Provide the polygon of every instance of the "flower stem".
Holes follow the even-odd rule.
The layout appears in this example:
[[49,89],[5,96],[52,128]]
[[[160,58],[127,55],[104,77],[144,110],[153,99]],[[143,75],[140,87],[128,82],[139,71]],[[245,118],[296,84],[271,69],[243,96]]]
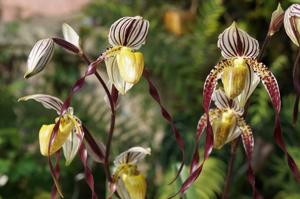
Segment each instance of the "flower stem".
[[[95,74],[95,75],[98,80],[102,86],[108,98],[110,106],[111,112],[111,120],[109,132],[108,137],[106,144],[105,156],[104,167],[105,173],[110,183],[111,181],[112,183],[112,179],[109,167],[109,157],[112,140],[114,130],[115,122],[115,110],[114,106],[113,99],[109,90],[106,84],[96,69]],[[82,52],[78,55],[88,64],[92,63],[91,62],[84,52]]]
[[236,157],[237,147],[238,149],[239,138],[233,140],[231,144],[231,156],[229,161],[228,164],[227,176],[226,177],[224,190],[223,192],[222,199],[228,199],[229,192],[231,184],[233,172],[233,168]]
[[262,47],[258,56],[257,59],[259,62],[261,60],[265,50],[266,50],[266,47],[271,39],[272,36],[271,36],[267,34],[264,40]]

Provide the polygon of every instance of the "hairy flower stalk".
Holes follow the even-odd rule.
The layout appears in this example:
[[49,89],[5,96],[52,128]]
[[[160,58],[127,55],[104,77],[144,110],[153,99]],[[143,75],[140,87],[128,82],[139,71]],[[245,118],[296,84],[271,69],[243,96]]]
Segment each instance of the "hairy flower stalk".
[[293,120],[294,124],[297,121],[298,115],[299,98],[300,94],[300,87],[299,70],[300,50],[299,43],[300,45],[300,4],[292,4],[286,11],[284,17],[284,24],[285,30],[287,34],[292,41],[298,48],[298,50],[296,58],[294,62],[293,71],[293,82],[294,88],[296,92],[296,97],[294,107]]
[[[242,117],[245,104],[252,93],[260,81],[262,82],[268,92],[275,110],[275,124],[274,137],[277,144],[283,151],[287,157],[290,168],[297,179],[300,179],[299,171],[294,161],[287,151],[282,136],[279,115],[281,106],[281,102],[279,88],[276,79],[270,70],[262,63],[258,62],[259,48],[258,42],[244,31],[239,29],[234,22],[231,26],[226,29],[219,35],[218,46],[221,50],[221,54],[225,59],[219,62],[210,73],[205,81],[203,95],[203,106],[206,114],[200,118],[197,130],[196,145],[189,176],[183,184],[179,192],[183,194],[199,176],[202,170],[205,161],[211,153],[213,148],[221,149],[223,145],[232,141],[240,135],[242,139],[248,160],[248,169],[247,176],[253,190],[253,197],[258,199],[259,195],[255,187],[255,179],[251,164],[251,160],[254,144],[252,132],[250,128]],[[206,140],[205,144],[204,157],[200,164],[198,151],[199,141],[205,127],[206,129]],[[215,90],[219,79],[222,80],[224,92],[220,90]],[[210,109],[212,100],[213,100],[217,109]]]

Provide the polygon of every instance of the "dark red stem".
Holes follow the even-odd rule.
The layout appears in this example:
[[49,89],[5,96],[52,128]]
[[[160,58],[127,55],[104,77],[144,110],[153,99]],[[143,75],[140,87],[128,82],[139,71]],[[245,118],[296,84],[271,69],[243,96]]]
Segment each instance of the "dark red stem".
[[[112,179],[109,167],[109,157],[112,140],[114,130],[115,122],[115,110],[112,96],[106,84],[96,69],[95,74],[95,75],[98,80],[102,86],[108,98],[110,106],[111,112],[111,123],[109,131],[108,138],[106,144],[104,167],[105,172],[109,182],[112,182]],[[79,54],[82,59],[88,64],[92,63],[91,62],[87,56],[86,56],[83,52]]]
[[239,141],[239,138],[238,138],[233,141],[232,140],[231,147],[231,155],[230,159],[228,163],[227,175],[225,181],[224,191],[223,192],[222,199],[228,199],[229,192],[231,185],[232,178],[233,172],[233,168],[236,157],[237,150]]

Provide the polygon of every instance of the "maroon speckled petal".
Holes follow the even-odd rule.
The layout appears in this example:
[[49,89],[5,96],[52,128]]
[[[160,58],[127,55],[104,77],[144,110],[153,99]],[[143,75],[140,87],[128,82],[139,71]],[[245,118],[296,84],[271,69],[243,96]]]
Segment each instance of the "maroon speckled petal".
[[[186,180],[184,182],[179,191],[180,194],[184,194],[184,193],[193,183],[199,176],[201,173],[204,164],[207,159],[212,151],[213,145],[213,137],[212,130],[211,126],[207,127],[207,116],[207,114],[204,114],[200,119],[197,126],[196,143],[191,166],[190,170],[190,174]],[[198,152],[199,143],[202,133],[203,135],[204,129],[207,128],[206,133],[205,147],[204,154],[204,158],[201,164],[199,166],[199,160],[200,160]],[[220,113],[221,113],[219,109],[214,109],[210,110],[209,114],[212,120],[220,115]],[[174,197],[175,195],[171,196]]]
[[273,105],[277,114],[279,114],[279,113],[281,109],[281,103],[280,92],[278,84],[276,79],[270,70],[262,63],[257,62],[255,59],[247,59],[247,64],[251,67],[252,67],[254,71],[260,78],[270,97]]
[[253,198],[256,199],[261,198],[260,194],[257,191],[255,185],[255,175],[252,168],[251,163],[254,146],[254,141],[253,134],[250,127],[248,126],[242,118],[240,118],[239,123],[239,127],[242,132],[241,131],[241,135],[243,143],[247,158],[248,162],[248,167],[247,176],[248,180],[252,187],[253,193]]
[[264,64],[260,63],[259,64],[256,60],[250,59],[248,59],[247,62],[254,70],[258,75],[261,79],[270,96],[271,100],[276,112],[275,113],[275,121],[274,136],[276,143],[285,154],[287,158],[288,164],[294,176],[300,184],[300,173],[298,168],[295,162],[288,152],[285,144],[283,139],[280,121],[280,115],[279,117],[281,105],[280,93],[279,88],[277,82],[275,78],[271,72]]
[[203,97],[203,107],[206,113],[207,112],[208,112],[211,102],[212,98],[212,95],[216,87],[218,79],[221,77],[224,67],[233,65],[231,60],[222,60],[212,69],[206,79],[204,84]]
[[192,173],[196,170],[199,165],[199,161],[200,161],[198,149],[199,147],[199,142],[202,135],[207,124],[207,117],[204,113],[199,120],[197,127],[197,133],[196,137],[195,146],[194,152],[190,169],[190,173]]
[[283,139],[281,127],[279,115],[277,113],[276,115],[275,122],[274,137],[277,144],[280,148],[285,154],[287,159],[288,164],[294,176],[299,183],[300,183],[300,174],[299,169],[296,164],[292,157],[291,156],[288,152],[287,150]]

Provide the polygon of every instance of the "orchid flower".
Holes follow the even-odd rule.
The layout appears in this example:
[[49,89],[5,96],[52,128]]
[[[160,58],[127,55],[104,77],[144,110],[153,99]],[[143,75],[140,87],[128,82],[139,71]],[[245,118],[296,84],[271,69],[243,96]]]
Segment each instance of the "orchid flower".
[[148,33],[149,25],[148,21],[139,16],[133,17],[125,17],[121,18],[112,24],[110,28],[108,38],[109,42],[112,47],[105,52],[106,58],[105,62],[108,75],[111,82],[116,88],[120,93],[124,95],[130,88],[139,81],[142,75],[144,67],[144,58],[142,52],[136,52],[145,42]]
[[[255,178],[251,166],[251,157],[254,145],[254,139],[250,128],[245,122],[242,116],[244,107],[248,99],[260,81],[262,82],[270,97],[275,110],[275,127],[274,134],[275,140],[278,145],[284,152],[287,157],[290,168],[298,180],[300,179],[299,171],[293,159],[288,153],[282,137],[279,115],[281,106],[280,91],[276,79],[270,70],[262,63],[258,61],[257,57],[259,54],[259,46],[258,41],[253,38],[244,31],[238,28],[235,22],[218,36],[218,46],[224,59],[219,62],[209,74],[205,81],[203,95],[203,104],[205,115],[201,117],[197,128],[196,145],[191,167],[190,175],[183,184],[179,192],[182,194],[188,189],[201,173],[204,163],[211,153],[213,148],[220,148],[225,144],[230,142],[241,135],[249,164],[247,174],[248,180],[252,186],[254,194],[254,198],[258,197],[255,187]],[[198,151],[199,141],[205,127],[206,129],[206,140],[205,145],[204,158],[201,164],[199,164],[199,156]],[[224,92],[216,89],[219,78],[223,84]],[[211,101],[214,100],[217,109],[210,109]]]
[[[239,99],[230,100],[226,95],[223,90],[219,89],[214,92],[213,97],[212,98],[216,107],[209,110],[209,119],[212,126],[213,138],[213,148],[217,149],[221,149],[224,145],[231,142],[240,136],[242,140],[245,151],[248,161],[248,179],[251,185],[254,192],[254,198],[257,198],[258,194],[255,187],[255,178],[254,173],[252,169],[251,163],[252,155],[254,147],[254,137],[252,131],[250,127],[246,122],[243,117],[244,112],[244,108],[240,106]],[[198,139],[199,139],[207,125],[207,114],[205,114],[200,118],[197,129],[198,134],[197,135]],[[197,169],[194,161],[194,165],[192,165],[192,173]],[[247,100],[253,91],[252,91],[246,99]]]
[[147,184],[144,175],[140,172],[138,168],[138,164],[146,155],[150,155],[151,151],[150,148],[133,147],[117,156],[114,161],[115,169],[113,175],[113,181],[116,185],[116,189],[121,199],[145,199],[146,195]]
[[294,123],[296,122],[298,115],[298,109],[300,92],[300,88],[299,69],[300,49],[299,47],[300,41],[300,23],[299,25],[300,19],[300,4],[292,4],[286,11],[284,17],[284,27],[287,34],[294,44],[298,47],[298,51],[297,56],[294,63],[293,70],[293,83],[296,93],[296,97],[294,106],[294,110],[293,117]]
[[[76,117],[73,113],[73,108],[69,107],[68,111],[63,114],[60,120],[59,129],[57,134],[53,141],[50,142],[51,137],[55,124],[46,124],[42,126],[39,132],[39,137],[40,151],[42,155],[46,156],[50,156],[62,148],[63,148],[63,153],[65,157],[66,161],[66,165],[70,164],[76,155],[78,151],[83,139],[84,133],[82,128],[80,119]],[[55,97],[48,95],[40,94],[31,95],[25,96],[19,99],[19,101],[26,101],[32,99],[36,101],[41,103],[45,108],[55,110],[59,116],[59,114],[63,104],[61,100]],[[50,149],[49,147],[49,143],[51,143]],[[58,119],[56,117],[56,122]]]

